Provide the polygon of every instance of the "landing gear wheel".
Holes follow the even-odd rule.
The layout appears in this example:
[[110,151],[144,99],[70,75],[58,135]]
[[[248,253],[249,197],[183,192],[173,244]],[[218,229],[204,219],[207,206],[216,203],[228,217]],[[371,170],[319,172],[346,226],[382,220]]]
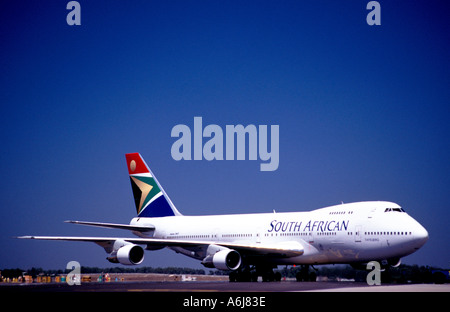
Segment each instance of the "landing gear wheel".
[[[254,276],[253,276],[252,272],[253,273],[250,269],[250,268],[247,267],[245,268],[230,272],[229,277],[229,281],[232,282],[249,282],[253,281]],[[257,277],[256,275],[256,279],[257,281]]]
[[267,266],[251,267],[247,266],[238,270],[230,272],[229,277],[229,282],[257,282],[259,276],[262,276],[262,281],[264,282],[281,281],[282,276],[280,272],[274,272],[272,268]]
[[282,277],[280,272],[275,272],[274,276],[274,280],[277,282],[280,282]]
[[306,281],[304,282],[312,281],[310,282],[315,282],[317,277],[317,274],[314,272],[309,273],[309,265],[303,265],[300,271],[296,274],[296,278],[297,282]]
[[273,271],[271,270],[266,272],[265,272],[262,277],[263,278],[263,282],[269,282],[274,281],[275,277],[275,275]]

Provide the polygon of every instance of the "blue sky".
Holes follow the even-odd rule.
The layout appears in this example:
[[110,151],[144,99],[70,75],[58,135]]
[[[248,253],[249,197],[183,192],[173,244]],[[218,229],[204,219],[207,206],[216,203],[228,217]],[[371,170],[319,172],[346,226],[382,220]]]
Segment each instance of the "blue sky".
[[[140,151],[181,213],[188,215],[283,211],[305,211],[339,203],[366,200],[387,200],[396,202],[429,230],[430,240],[420,251],[403,259],[404,263],[450,267],[449,232],[448,228],[450,193],[450,106],[450,8],[447,1],[381,1],[381,26],[367,26],[367,1],[81,1],[81,26],[67,26],[65,1],[2,1],[0,5],[0,157],[2,181],[0,191],[0,267],[23,267],[64,268],[67,262],[75,260],[86,266],[109,267],[103,249],[94,244],[24,241],[11,240],[14,235],[129,235],[120,231],[76,226],[61,222],[69,219],[127,223],[136,213],[123,154]],[[260,172],[259,161],[174,161],[171,156],[171,129],[179,123],[193,127],[194,116],[201,116],[204,124],[276,125],[280,126],[280,161],[278,171]],[[146,253],[145,266],[201,266],[196,262],[168,250]]]

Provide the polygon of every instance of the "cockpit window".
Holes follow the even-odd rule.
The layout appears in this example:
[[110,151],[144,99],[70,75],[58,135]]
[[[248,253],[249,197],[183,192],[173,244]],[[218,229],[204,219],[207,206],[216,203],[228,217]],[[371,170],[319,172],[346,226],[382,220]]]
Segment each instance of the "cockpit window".
[[393,212],[391,211],[400,212],[406,212],[401,208],[387,208],[386,207],[385,212]]

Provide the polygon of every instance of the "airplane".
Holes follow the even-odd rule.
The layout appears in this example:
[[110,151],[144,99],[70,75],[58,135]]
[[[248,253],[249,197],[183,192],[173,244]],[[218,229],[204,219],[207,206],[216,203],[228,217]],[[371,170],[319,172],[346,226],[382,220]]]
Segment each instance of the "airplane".
[[185,216],[179,212],[139,153],[125,154],[137,215],[127,224],[81,221],[64,221],[73,224],[129,230],[136,236],[131,238],[119,237],[26,236],[20,236],[16,238],[26,239],[93,242],[105,249],[108,261],[125,265],[138,265],[144,261],[144,250],[158,250],[166,247],[174,251],[198,260],[206,267],[229,271],[230,281],[256,281],[260,275],[264,281],[281,280],[281,275],[272,271],[279,265],[299,265],[306,269],[296,280],[315,280],[314,273],[308,274],[309,266],[324,264],[350,264],[356,267],[362,266],[370,261],[380,261],[384,267],[401,265],[401,258],[415,252],[428,241],[428,231],[395,203],[387,201],[370,201],[339,204],[306,212],[280,212],[248,214]]

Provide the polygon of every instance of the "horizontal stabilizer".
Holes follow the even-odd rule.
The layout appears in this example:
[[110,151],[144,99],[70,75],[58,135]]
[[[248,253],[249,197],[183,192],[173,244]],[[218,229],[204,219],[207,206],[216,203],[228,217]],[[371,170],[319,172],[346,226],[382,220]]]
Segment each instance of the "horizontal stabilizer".
[[69,220],[63,222],[84,225],[91,226],[107,228],[111,228],[129,230],[133,231],[146,232],[150,231],[155,230],[155,226],[142,226],[132,225],[122,224],[108,223],[98,222],[78,221],[73,221]]

